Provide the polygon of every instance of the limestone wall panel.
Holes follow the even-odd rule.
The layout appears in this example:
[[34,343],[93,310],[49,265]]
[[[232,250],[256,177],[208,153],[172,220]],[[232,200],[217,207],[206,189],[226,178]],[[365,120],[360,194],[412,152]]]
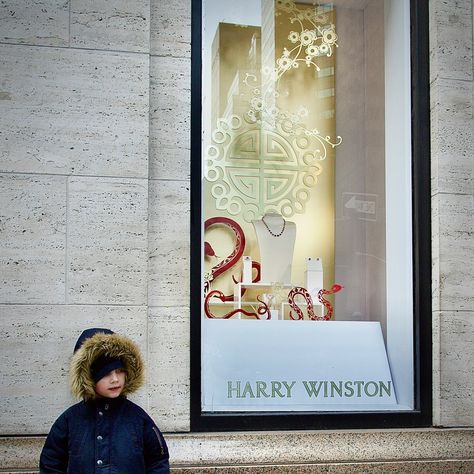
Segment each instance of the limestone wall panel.
[[149,51],[150,33],[149,29],[150,9],[150,0],[116,0],[112,2],[107,0],[71,0],[71,46],[98,49],[144,52]]
[[147,55],[11,45],[0,45],[0,68],[2,72],[2,95],[0,121],[2,136],[0,143],[0,171],[16,172],[113,176],[146,177],[148,170],[148,102],[149,63]]
[[139,179],[111,178],[73,178],[69,179],[68,194],[69,199],[67,288],[69,304],[109,304],[142,305],[146,304],[147,285],[147,237],[148,181]]
[[161,56],[184,57],[189,58],[191,53],[191,1],[175,0],[170,0],[166,2],[159,0],[151,0],[151,20],[150,51],[152,55]]
[[163,431],[170,432],[176,432],[189,431],[190,415],[189,409],[190,401],[190,392],[189,353],[190,349],[189,330],[189,307],[173,306],[149,307],[148,338],[148,396],[150,413]]
[[189,288],[190,220],[189,211],[190,187],[188,182],[156,180],[150,180],[149,185],[149,267],[148,302],[149,306],[164,306],[168,307],[189,305]]
[[474,265],[474,241],[472,237],[474,233],[474,195],[466,195],[439,194],[437,198],[439,215],[432,218],[439,218],[439,246],[440,298],[440,309],[448,311],[459,310],[470,311],[474,306],[474,279],[472,278]]
[[474,400],[472,396],[473,389],[472,372],[474,365],[474,312],[470,311],[462,312],[445,312],[436,313],[434,320],[438,337],[434,344],[436,359],[434,376],[435,380],[434,387],[436,395],[436,402],[434,406],[434,424],[442,426],[450,426],[455,425],[474,426]]
[[[82,330],[92,327],[105,327],[127,335],[139,345],[144,355],[146,354],[146,307],[106,306],[86,305],[82,306],[66,305],[0,305],[0,335],[2,342],[0,350],[0,384],[2,388],[0,400],[0,418],[1,434],[25,435],[30,434],[46,434],[54,421],[62,411],[75,402],[69,391],[68,373],[70,360],[75,343]],[[146,390],[142,389],[130,399],[144,406],[146,402]]]
[[68,46],[69,40],[69,0],[3,0],[0,3],[0,15],[1,21],[0,38],[0,42],[7,43],[13,43],[34,45],[57,46]]
[[433,0],[429,2],[430,14],[430,39],[431,49],[430,72],[432,80],[438,77],[456,80],[473,80],[473,74],[473,4],[472,0],[461,0],[453,1]]
[[189,59],[161,57],[151,57],[150,64],[150,178],[161,179],[171,179],[182,180],[189,179],[190,173],[190,65]]
[[432,132],[432,194],[437,192],[463,194],[472,194],[474,187],[474,170],[472,156],[472,150],[474,150],[474,117],[473,113],[474,107],[473,81],[465,81],[438,79],[433,84],[431,91],[432,108],[431,112]]
[[66,237],[66,177],[0,174],[0,273],[1,277],[0,294],[0,301],[4,303],[65,303],[65,259]]

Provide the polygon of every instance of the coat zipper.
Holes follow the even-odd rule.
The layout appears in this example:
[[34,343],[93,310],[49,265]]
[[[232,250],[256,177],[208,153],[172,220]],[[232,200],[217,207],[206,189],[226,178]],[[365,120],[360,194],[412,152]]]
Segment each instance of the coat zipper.
[[158,441],[160,445],[161,451],[161,455],[164,455],[164,449],[160,434],[155,426],[152,427],[152,428],[158,439]]

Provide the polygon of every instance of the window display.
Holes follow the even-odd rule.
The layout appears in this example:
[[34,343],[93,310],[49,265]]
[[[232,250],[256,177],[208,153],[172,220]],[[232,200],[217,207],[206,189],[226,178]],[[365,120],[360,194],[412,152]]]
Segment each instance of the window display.
[[409,411],[415,409],[413,335],[410,24],[410,6],[407,0],[339,0],[325,5],[307,1],[278,0],[244,1],[206,0],[202,3],[202,31],[201,332],[201,409],[203,413]]

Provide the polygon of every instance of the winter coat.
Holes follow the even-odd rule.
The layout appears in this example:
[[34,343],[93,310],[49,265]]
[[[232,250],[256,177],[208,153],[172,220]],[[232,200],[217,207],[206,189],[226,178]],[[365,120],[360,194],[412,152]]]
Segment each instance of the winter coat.
[[[66,410],[54,423],[47,438],[40,457],[40,474],[58,473],[83,474],[169,474],[169,455],[166,443],[160,431],[145,411],[124,396],[135,391],[143,381],[143,362],[138,347],[129,339],[119,335],[98,333],[85,341],[73,356],[70,373],[72,392],[83,400]],[[94,383],[90,374],[90,366],[93,361],[104,353],[112,357],[118,357],[123,361],[127,376],[124,390],[119,398],[97,398],[94,389]]]
[[40,473],[103,474],[168,474],[169,470],[167,446],[161,433],[146,412],[135,404],[123,397],[115,399],[100,399],[80,402],[64,412],[53,425],[48,436],[40,458]]

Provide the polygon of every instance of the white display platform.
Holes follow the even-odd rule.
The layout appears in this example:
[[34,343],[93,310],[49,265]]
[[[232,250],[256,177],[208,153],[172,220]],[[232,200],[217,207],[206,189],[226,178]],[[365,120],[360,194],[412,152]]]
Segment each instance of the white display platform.
[[274,321],[205,319],[203,323],[202,362],[203,412],[233,411],[349,411],[392,410],[401,409],[397,403],[381,330],[379,322],[319,321]]
[[[243,301],[241,294],[242,289],[268,289],[270,294],[275,288],[275,284],[263,282],[260,281],[255,283],[242,283],[240,282],[234,285],[234,309],[241,309],[243,305],[253,305],[257,308],[261,303],[257,301]],[[285,313],[285,307],[289,306],[288,302],[286,301],[280,303],[277,308],[278,312],[277,317],[273,317],[270,319],[275,319],[284,320],[283,316]],[[324,312],[324,307],[315,297],[312,302],[315,313],[320,317]],[[289,291],[290,289],[294,288],[294,285],[288,284],[278,284],[279,289],[284,289]],[[298,295],[298,307],[305,307],[306,303],[301,303],[301,299]],[[232,319],[241,319],[241,315],[238,312]],[[211,304],[216,304],[213,300]]]

